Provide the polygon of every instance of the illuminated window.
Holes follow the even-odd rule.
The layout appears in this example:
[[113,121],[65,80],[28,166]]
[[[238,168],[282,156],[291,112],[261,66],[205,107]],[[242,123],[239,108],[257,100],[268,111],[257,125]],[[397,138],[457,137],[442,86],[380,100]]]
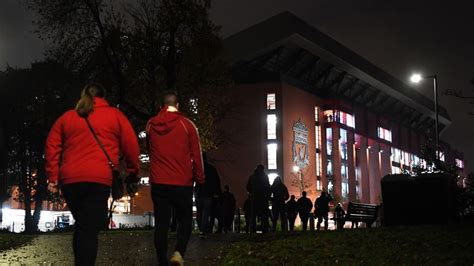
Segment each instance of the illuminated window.
[[322,190],[321,177],[319,176],[317,176],[316,185],[317,190]]
[[355,128],[355,119],[353,115],[341,111],[333,110],[325,110],[324,113],[324,118],[325,122],[337,122],[345,125],[352,128]]
[[383,127],[378,127],[377,130],[377,134],[379,138],[385,140],[389,142],[392,142],[392,134],[390,130],[382,128]]
[[346,163],[342,163],[341,166],[341,173],[342,181],[341,179],[342,191],[342,197],[345,199],[347,199],[349,194],[349,190],[348,173],[348,167]]
[[267,110],[275,110],[276,108],[276,97],[275,93],[270,93],[268,94],[267,95]]
[[321,126],[315,126],[315,141],[316,141],[315,145],[317,150],[320,150],[321,148]]
[[421,162],[419,157],[415,155],[412,155],[412,159],[411,162],[413,167],[419,167],[421,166]]
[[401,173],[401,169],[399,167],[393,166],[391,168],[391,173],[394,174],[399,174]]
[[402,159],[401,164],[406,166],[410,166],[411,165],[410,160],[410,153],[402,151]]
[[271,186],[276,178],[277,176],[278,178],[278,173],[269,173],[268,176],[269,182]]
[[394,162],[400,163],[401,161],[401,151],[399,149],[395,148],[392,147],[391,150],[391,161]]
[[333,175],[332,166],[332,162],[329,158],[327,161],[327,176],[331,176]]
[[342,160],[347,160],[348,158],[348,153],[347,136],[347,130],[341,128],[340,131],[339,146]]
[[325,122],[334,122],[334,112],[331,110],[325,110],[324,113],[324,118]]
[[463,160],[459,159],[456,158],[455,161],[457,167],[461,169],[464,169],[464,164]]
[[315,121],[318,122],[319,122],[319,118],[320,108],[319,107],[315,107]]
[[316,174],[317,176],[321,176],[322,169],[321,164],[321,155],[320,153],[316,153]]
[[267,151],[268,165],[268,169],[271,170],[276,170],[277,168],[277,145],[276,143],[272,143],[267,145]]
[[445,156],[444,152],[440,151],[439,152],[439,157],[440,161],[445,162]]
[[326,128],[326,146],[327,154],[328,156],[332,155],[332,128]]
[[277,118],[275,114],[268,114],[267,117],[267,139],[272,140],[273,140],[277,138],[276,133]]

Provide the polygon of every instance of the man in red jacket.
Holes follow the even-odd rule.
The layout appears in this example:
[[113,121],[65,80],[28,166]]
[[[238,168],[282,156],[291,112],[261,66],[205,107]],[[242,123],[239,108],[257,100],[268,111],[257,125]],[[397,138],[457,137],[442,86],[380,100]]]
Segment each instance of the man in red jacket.
[[146,129],[148,146],[150,158],[150,180],[152,184],[152,198],[154,206],[155,220],[155,246],[159,264],[168,265],[167,254],[167,242],[171,216],[171,208],[175,209],[178,227],[176,248],[170,260],[172,265],[183,265],[183,258],[192,229],[193,181],[203,185],[205,179],[199,137],[197,129],[193,123],[178,111],[179,105],[176,93],[166,93],[163,99],[163,107],[157,116],[153,117],[148,123]]

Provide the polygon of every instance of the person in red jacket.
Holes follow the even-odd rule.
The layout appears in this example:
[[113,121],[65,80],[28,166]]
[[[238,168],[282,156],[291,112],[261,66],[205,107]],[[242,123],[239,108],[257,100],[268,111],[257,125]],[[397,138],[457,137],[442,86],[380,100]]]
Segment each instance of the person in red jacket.
[[81,97],[74,110],[67,111],[54,124],[47,139],[45,148],[46,170],[48,178],[48,189],[53,193],[57,192],[59,185],[75,221],[75,230],[73,240],[73,247],[76,265],[95,265],[98,245],[98,232],[107,226],[107,203],[113,178],[108,159],[96,140],[86,121],[88,119],[94,131],[108,154],[114,165],[119,165],[119,151],[123,154],[129,175],[128,182],[137,182],[137,175],[139,168],[139,148],[136,135],[127,118],[117,109],[109,106],[105,98],[105,89],[99,84],[89,84],[83,89]]
[[193,183],[203,184],[205,179],[199,137],[196,126],[178,110],[179,104],[175,92],[165,93],[163,100],[163,107],[157,116],[151,118],[146,127],[148,147],[150,159],[150,178],[155,217],[155,246],[159,264],[168,265],[167,252],[167,243],[171,212],[171,207],[176,211],[177,227],[177,238],[175,250],[170,260],[172,265],[183,265],[183,258],[192,229]]

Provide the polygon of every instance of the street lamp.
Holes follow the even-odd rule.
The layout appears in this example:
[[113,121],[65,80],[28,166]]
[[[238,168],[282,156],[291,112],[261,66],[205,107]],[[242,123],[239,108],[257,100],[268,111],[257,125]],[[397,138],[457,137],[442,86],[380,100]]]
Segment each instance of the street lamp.
[[411,76],[410,80],[414,83],[418,83],[422,81],[424,79],[433,79],[434,100],[435,114],[435,137],[436,153],[436,157],[439,161],[439,141],[438,116],[438,107],[437,86],[437,75],[426,76],[422,76],[421,74],[416,73]]

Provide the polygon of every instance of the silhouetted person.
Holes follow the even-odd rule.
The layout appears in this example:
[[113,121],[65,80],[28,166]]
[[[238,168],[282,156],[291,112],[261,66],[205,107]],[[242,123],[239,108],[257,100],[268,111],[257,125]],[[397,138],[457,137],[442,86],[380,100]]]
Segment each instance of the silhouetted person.
[[301,219],[303,231],[307,231],[308,219],[311,211],[313,207],[311,200],[306,197],[307,194],[304,190],[302,193],[302,197],[298,199],[297,204],[297,208],[300,219]]
[[150,119],[146,127],[147,143],[150,159],[150,171],[151,193],[154,207],[155,223],[155,230],[154,241],[159,264],[168,265],[168,235],[171,217],[171,209],[174,208],[176,212],[177,229],[176,244],[174,252],[169,261],[173,265],[183,265],[183,257],[192,231],[193,215],[193,183],[204,184],[205,176],[198,131],[194,123],[179,112],[179,105],[176,93],[170,92],[163,96],[163,106],[158,115]]
[[271,190],[267,174],[265,173],[263,165],[258,165],[253,174],[249,178],[247,185],[247,190],[250,196],[251,204],[250,231],[255,234],[257,227],[256,222],[257,216],[261,216],[261,224],[263,233],[268,232],[268,209],[269,211],[268,205],[269,197],[270,199]]
[[297,215],[297,204],[294,194],[293,196],[292,194],[290,199],[286,204],[286,210],[289,226],[289,230],[292,231],[294,230],[294,226]]
[[318,220],[317,225],[317,230],[320,230],[320,226],[323,219],[324,219],[324,226],[326,231],[328,228],[328,223],[329,203],[333,200],[332,198],[327,192],[323,191],[320,196],[316,199],[315,204],[315,212]]
[[170,231],[172,232],[176,232],[177,228],[176,213],[175,209],[173,208],[171,208],[171,214]]
[[222,223],[218,224],[221,228],[221,232],[223,228],[224,233],[228,233],[227,232],[232,230],[232,224],[234,220],[235,209],[235,205],[236,203],[234,195],[230,192],[230,188],[227,184],[224,189],[224,191],[221,195],[220,199],[221,203],[221,211]]
[[248,233],[249,233],[250,227],[251,209],[251,201],[250,196],[245,200],[243,208],[245,220],[245,232]]
[[280,218],[281,228],[282,231],[286,231],[287,228],[286,223],[286,218],[285,203],[287,199],[288,201],[289,195],[288,190],[286,186],[282,182],[280,177],[276,177],[271,187],[272,197],[271,202],[272,200],[272,221],[273,231],[276,231],[276,227],[278,219]]
[[345,221],[344,219],[345,213],[344,209],[343,208],[341,203],[338,203],[334,211],[334,219],[336,222],[336,226],[338,230],[339,230],[343,229]]
[[201,237],[204,237],[205,234],[211,232],[210,222],[211,218],[212,206],[213,199],[217,199],[221,193],[220,177],[216,168],[207,161],[207,155],[203,153],[204,166],[204,170],[206,179],[204,184],[197,184],[195,189],[196,193],[196,217]]

